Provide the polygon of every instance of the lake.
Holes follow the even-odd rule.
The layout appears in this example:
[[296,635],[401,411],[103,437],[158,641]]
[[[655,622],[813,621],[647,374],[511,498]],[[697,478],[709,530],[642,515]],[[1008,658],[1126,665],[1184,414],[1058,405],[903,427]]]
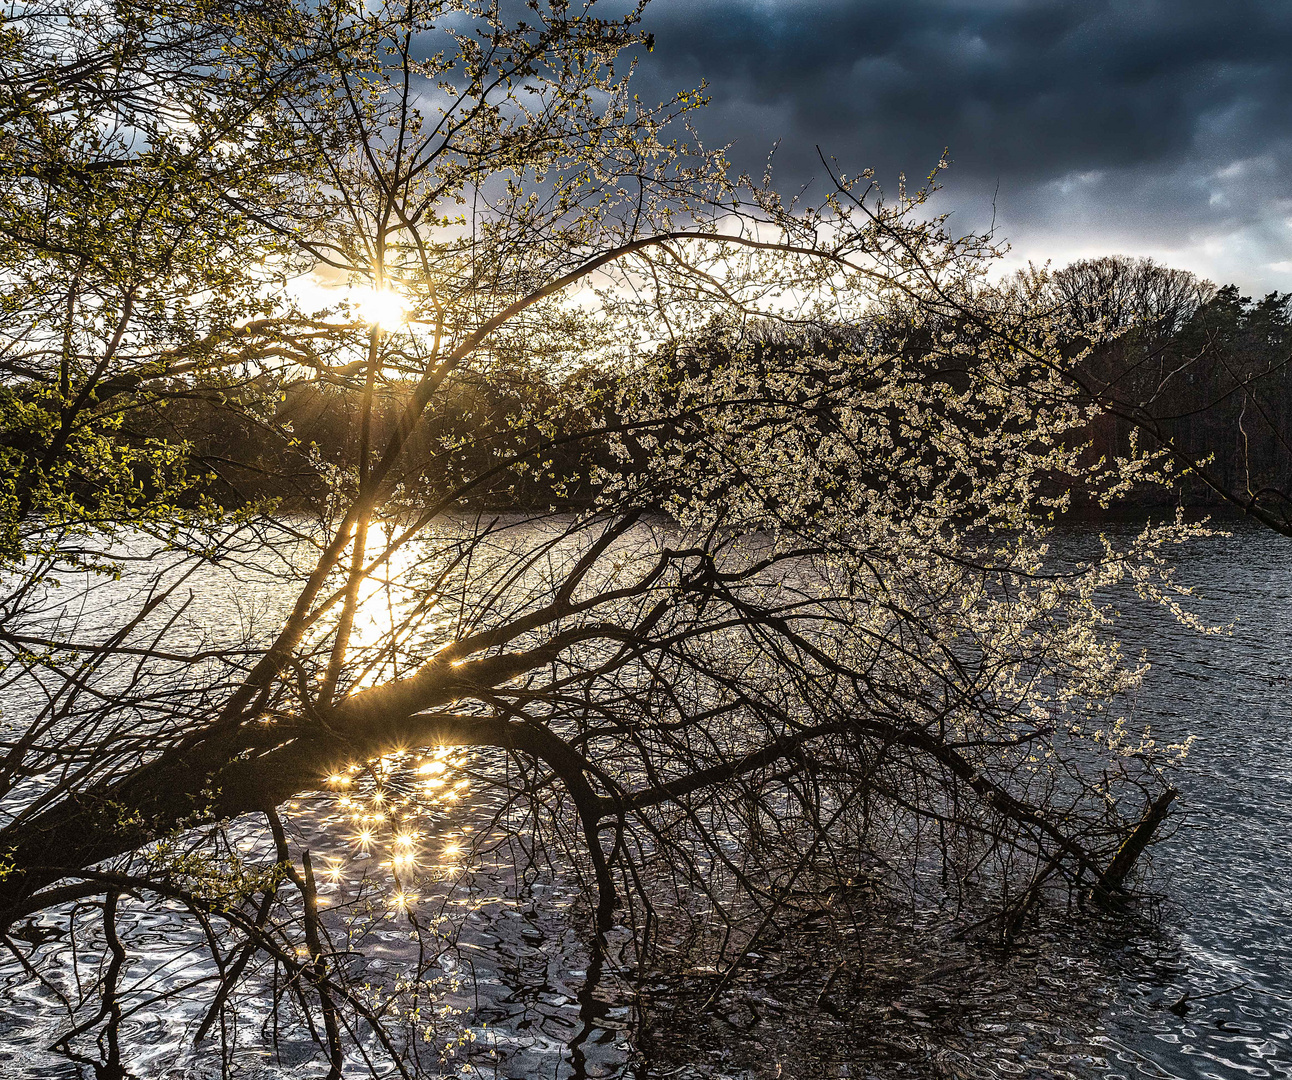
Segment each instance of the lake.
[[[418,905],[445,926],[436,997],[446,1041],[445,1075],[654,1078],[748,1080],[765,1077],[1292,1077],[1292,550],[1290,542],[1240,522],[1229,536],[1197,541],[1179,557],[1179,580],[1199,591],[1190,607],[1210,624],[1233,624],[1231,633],[1201,637],[1129,597],[1119,598],[1127,653],[1147,650],[1153,667],[1134,703],[1134,721],[1151,724],[1162,742],[1197,736],[1180,773],[1174,832],[1151,853],[1146,899],[1121,915],[1044,905],[1009,947],[928,903],[889,904],[881,895],[860,897],[765,936],[714,1001],[715,972],[692,967],[638,971],[626,935],[612,932],[607,960],[598,963],[589,949],[586,914],[571,876],[558,871],[517,877],[485,763],[457,753],[426,765],[446,793],[420,824],[438,862]],[[209,1051],[190,1047],[195,1008],[155,994],[194,977],[192,943],[172,915],[123,902],[123,918],[148,950],[131,971],[135,993],[120,1030],[123,1061],[133,1076],[203,1077],[219,1075]],[[8,1077],[107,1077],[92,1040],[72,1055],[47,1049],[70,1025],[52,990],[9,961],[0,971],[0,1073]],[[356,872],[338,876],[331,903],[344,904],[367,855],[352,843],[344,805],[322,796],[300,806],[298,840]],[[373,977],[399,971],[408,938],[396,919],[373,921],[364,947]],[[251,1056],[241,1075],[260,1078],[324,1075],[304,1043],[297,1057]],[[76,945],[52,918],[33,925],[33,946],[55,974]],[[1083,550],[1099,530],[1067,525],[1055,540],[1059,555]]]

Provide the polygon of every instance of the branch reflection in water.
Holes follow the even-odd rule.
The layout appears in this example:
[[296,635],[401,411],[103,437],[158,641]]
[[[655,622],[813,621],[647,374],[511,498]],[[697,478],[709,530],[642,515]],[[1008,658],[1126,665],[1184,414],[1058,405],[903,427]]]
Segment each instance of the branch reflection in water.
[[[902,902],[882,888],[884,865],[826,887],[806,882],[790,890],[764,936],[748,945],[735,938],[720,965],[709,960],[726,924],[706,894],[683,889],[681,908],[656,914],[654,950],[616,929],[599,951],[585,897],[592,870],[562,826],[560,801],[547,776],[503,749],[438,748],[398,751],[360,762],[339,762],[326,778],[329,794],[294,800],[282,833],[297,866],[307,850],[316,869],[317,928],[339,1001],[356,1015],[382,1008],[385,1031],[403,1031],[434,1069],[498,1063],[503,1075],[631,1075],[647,1060],[678,1065],[710,1054],[717,1074],[737,1076],[762,1060],[856,1059],[860,1055],[906,1073],[949,1060],[988,1074],[1017,1061],[1047,1061],[1056,1075],[1096,1075],[1109,1055],[1174,1060],[1128,1036],[1140,1022],[1166,1036],[1187,1022],[1164,1008],[1181,997],[1180,972],[1188,971],[1196,1009],[1224,1020],[1223,1038],[1277,1059],[1288,1052],[1272,1027],[1286,1011],[1259,978],[1233,994],[1201,999],[1207,991],[1243,980],[1207,978],[1191,948],[1135,919],[1105,925],[1047,906],[1008,955],[971,928],[978,915],[970,901],[955,915],[913,892]],[[240,932],[251,942],[260,927],[304,925],[303,893],[274,872],[275,851],[251,818],[223,830],[223,864],[202,863],[204,909],[174,868],[184,868],[182,844],[151,856],[170,870],[172,919],[135,899],[136,882],[123,881],[110,922],[127,954],[118,963],[101,902],[41,914],[14,936],[27,967],[8,973],[10,1052],[15,1068],[58,1076],[57,1059],[15,1046],[14,1035],[105,1070],[124,1068],[145,1077],[152,1061],[199,1060],[214,1039],[241,1054],[270,1038],[273,1068],[289,1069],[318,1053],[298,997],[308,989],[311,951],[301,938],[222,952],[215,966],[202,931],[184,918],[195,908],[218,931],[213,894],[244,905]],[[1171,712],[1169,685],[1140,700],[1141,711]],[[1243,562],[1220,555],[1202,573],[1235,576]],[[213,1008],[211,989],[236,995],[237,1009]],[[708,1011],[701,1009],[725,975],[727,987]],[[813,1058],[804,1046],[848,1046]],[[1139,1020],[1117,1035],[1119,1010]],[[1265,557],[1248,536],[1247,559]],[[1246,1022],[1219,1015],[1237,1005]],[[1143,629],[1161,640],[1160,619]],[[1184,636],[1171,649],[1197,648]],[[224,602],[208,595],[206,611]]]

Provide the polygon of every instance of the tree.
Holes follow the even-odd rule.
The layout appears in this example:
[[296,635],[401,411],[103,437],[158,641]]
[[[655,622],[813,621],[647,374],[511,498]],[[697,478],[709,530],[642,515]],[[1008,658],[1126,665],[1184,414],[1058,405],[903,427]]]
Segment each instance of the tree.
[[1152,348],[1178,333],[1201,305],[1209,301],[1215,292],[1215,286],[1188,272],[1163,266],[1148,258],[1133,259],[1125,256],[1107,256],[1102,258],[1079,260],[1053,273],[1053,288],[1075,322],[1085,328],[1101,323],[1104,333],[1133,331],[1135,338]]
[[[691,94],[652,108],[630,95],[616,58],[640,42],[639,8],[616,20],[555,0],[509,15],[493,4],[447,2],[380,8],[121,10],[100,26],[91,71],[130,56],[131,94],[180,103],[176,113],[96,98],[76,71],[23,99],[10,121],[21,132],[73,115],[54,143],[9,139],[23,204],[8,211],[12,409],[39,421],[9,426],[8,677],[30,704],[6,722],[3,923],[102,895],[103,951],[115,959],[101,1008],[73,1018],[65,1044],[104,1024],[115,1047],[122,904],[178,903],[205,935],[216,988],[192,1004],[196,1038],[251,1008],[256,986],[285,985],[332,1074],[374,1052],[405,1073],[437,1067],[416,1039],[437,951],[434,926],[417,915],[417,818],[439,800],[434,746],[490,753],[517,844],[558,844],[587,876],[595,934],[620,919],[645,934],[670,912],[669,891],[700,890],[741,938],[775,918],[794,883],[842,878],[874,860],[917,874],[933,856],[949,889],[994,895],[1013,926],[1051,881],[1109,891],[1121,886],[1113,857],[1148,804],[1162,805],[1169,757],[1118,720],[1117,698],[1137,681],[1108,635],[1098,591],[1120,580],[1171,603],[1160,547],[1190,532],[1174,524],[1060,574],[1045,563],[1046,520],[1066,503],[1057,475],[1113,496],[1154,466],[1138,457],[1090,466],[1068,442],[1092,414],[1070,381],[1062,325],[1038,313],[1039,294],[986,286],[987,239],[950,237],[920,214],[927,189],[885,200],[871,175],[830,174],[824,201],[782,200],[767,178],[730,180],[721,155],[667,135],[700,100]],[[190,396],[249,402],[252,420],[282,429],[274,399],[308,377],[358,396],[354,468],[325,471],[332,496],[313,519],[186,496],[184,443],[140,441],[124,418],[174,411]],[[371,997],[372,974],[328,944],[342,915],[320,915],[316,861],[283,818],[291,798],[332,789],[366,843],[386,853],[387,903],[421,940],[420,961]],[[479,512],[501,477],[537,475],[559,490],[558,452],[574,445],[595,464],[582,508],[569,514]],[[240,633],[203,626],[178,597],[221,576],[274,581],[282,618]],[[498,387],[500,373],[524,386],[506,424],[440,427],[470,386]],[[114,605],[104,620],[75,619],[50,586],[83,568],[106,572]],[[302,265],[344,281],[362,302],[312,312],[284,277]],[[18,19],[5,40],[33,88],[60,50]],[[63,178],[92,170],[104,108],[128,110],[107,185]],[[82,220],[113,222],[105,249],[63,251],[47,237]],[[62,293],[22,278],[32,252]],[[146,260],[120,238],[134,213]],[[383,390],[400,403],[389,424],[377,423]],[[62,385],[50,405],[41,378],[57,366]],[[167,199],[146,201],[162,169]],[[52,26],[81,17],[51,6]],[[282,53],[276,19],[296,35]]]
[[1151,261],[1116,257],[1078,262],[1055,273],[1051,287],[1058,303],[1073,323],[1075,347],[1098,342],[1074,374],[1088,398],[1102,407],[1093,441],[1103,453],[1124,453],[1133,431],[1170,456],[1179,471],[1179,496],[1196,502],[1233,504],[1279,532],[1286,530],[1289,419],[1286,413],[1288,294],[1271,293],[1256,303],[1231,284],[1218,289],[1188,273],[1159,266]]

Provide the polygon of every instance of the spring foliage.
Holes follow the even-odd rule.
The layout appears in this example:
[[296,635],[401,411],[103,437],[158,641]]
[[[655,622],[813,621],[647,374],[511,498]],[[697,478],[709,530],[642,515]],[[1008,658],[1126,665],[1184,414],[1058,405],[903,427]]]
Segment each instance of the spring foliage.
[[[1119,700],[1139,679],[1110,635],[1106,590],[1124,583],[1180,612],[1162,550],[1192,531],[1175,522],[1055,568],[1045,541],[1074,484],[1108,502],[1165,467],[1152,455],[1095,460],[1076,437],[1092,417],[1043,277],[991,287],[991,239],[952,236],[924,213],[929,187],[884,196],[873,176],[822,163],[824,198],[781,197],[770,176],[736,178],[684,125],[700,94],[645,104],[628,89],[641,9],[611,18],[555,0],[508,13],[495,3],[82,5],[51,0],[11,10],[2,32],[0,270],[5,289],[2,370],[5,648],[11,685],[42,689],[4,716],[5,920],[106,891],[104,941],[115,942],[116,892],[185,904],[214,951],[257,957],[221,967],[214,998],[192,989],[199,1031],[284,972],[333,1076],[360,1047],[433,1072],[400,1016],[418,1016],[443,944],[414,901],[443,876],[420,852],[411,822],[448,812],[430,747],[470,747],[510,808],[514,841],[530,860],[545,843],[587,880],[597,934],[617,920],[643,935],[701,892],[724,927],[770,919],[795,881],[848,879],[866,859],[892,867],[894,886],[939,864],[946,887],[995,898],[1014,921],[1047,882],[1092,885],[1153,796],[1174,751],[1126,728]],[[206,495],[209,474],[239,463],[194,460],[181,423],[191,398],[239,412],[239,422],[294,439],[279,400],[303,382],[336,389],[358,403],[358,447],[341,467],[297,443],[298,463],[325,478],[328,496],[308,517],[251,500],[231,514]],[[343,870],[349,842],[386,854],[378,875],[423,946],[397,981],[374,990],[362,962],[334,963],[326,940],[370,894]],[[279,819],[291,798],[344,786],[336,875],[322,885]],[[559,493],[570,446],[587,466],[575,510],[476,513],[502,477],[540,476]],[[249,580],[272,581],[271,615],[214,628],[182,601],[183,588],[243,594]],[[124,574],[104,622],[59,606],[45,586],[84,566]],[[514,403],[473,426],[468,404],[506,380]],[[320,916],[318,896],[332,887],[335,914]],[[247,858],[227,858],[228,827]]]

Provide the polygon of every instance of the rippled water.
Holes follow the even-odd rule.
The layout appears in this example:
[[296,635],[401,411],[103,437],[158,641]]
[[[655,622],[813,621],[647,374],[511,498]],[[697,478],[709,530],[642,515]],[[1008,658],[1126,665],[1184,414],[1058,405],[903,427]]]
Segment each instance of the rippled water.
[[[698,966],[636,974],[627,937],[612,935],[610,955],[600,964],[589,949],[586,916],[574,882],[560,873],[517,878],[514,859],[497,852],[458,866],[451,857],[418,904],[442,913],[452,932],[439,959],[439,1004],[464,1037],[444,1073],[507,1077],[599,1077],[751,1080],[766,1077],[1286,1077],[1292,1071],[1292,543],[1239,523],[1232,537],[1199,541],[1181,554],[1179,578],[1201,592],[1191,607],[1209,623],[1234,623],[1231,634],[1202,637],[1123,597],[1121,634],[1131,653],[1147,648],[1154,666],[1135,704],[1135,716],[1171,742],[1190,734],[1198,740],[1180,775],[1179,827],[1152,855],[1151,887],[1161,898],[1119,916],[1046,909],[1009,950],[941,910],[896,905],[864,893],[809,914],[758,943],[724,992],[714,997],[715,973]],[[121,1028],[122,1056],[135,1076],[206,1077],[215,1066],[178,1037],[195,1022],[182,1004],[147,1004],[148,994],[197,976],[191,945],[168,914],[123,902],[122,921],[148,953],[131,971],[144,988]],[[11,964],[0,971],[0,1076],[95,1077],[99,1051],[89,1044],[80,1062],[45,1049],[69,1025],[52,992]],[[483,787],[421,820],[427,850],[455,851],[464,837],[486,828],[495,807]],[[324,798],[301,809],[302,842],[361,866],[336,802]],[[395,921],[377,928],[369,942],[367,968],[376,978],[407,964],[407,936]],[[76,942],[51,919],[32,927],[41,955],[54,973]],[[263,1078],[323,1075],[302,1044],[300,1062],[267,1056],[244,1075]],[[1075,552],[1091,541],[1093,531],[1071,527],[1056,546]]]
[[1238,522],[1232,537],[1203,541],[1183,553],[1179,576],[1201,594],[1191,607],[1213,624],[1233,622],[1232,635],[1200,638],[1127,605],[1122,634],[1128,645],[1150,649],[1154,668],[1140,696],[1138,715],[1167,735],[1195,734],[1197,740],[1180,780],[1184,826],[1154,854],[1154,886],[1165,895],[1156,934],[1130,933],[1116,961],[1118,981],[1099,1039],[1107,1059],[1108,1076],[1257,1077],[1292,1075],[1292,542]]

